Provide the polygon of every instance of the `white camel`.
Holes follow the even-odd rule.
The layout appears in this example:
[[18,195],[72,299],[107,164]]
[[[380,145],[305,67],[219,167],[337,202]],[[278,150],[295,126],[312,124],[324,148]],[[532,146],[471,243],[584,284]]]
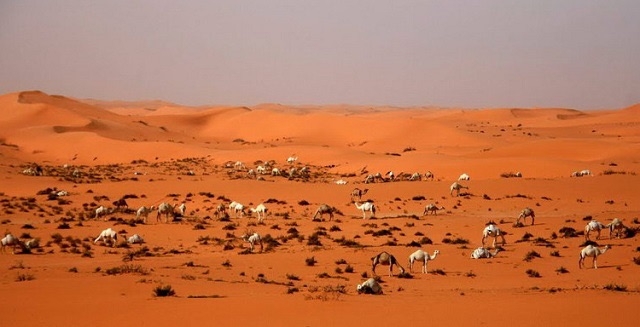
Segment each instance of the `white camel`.
[[274,176],[281,176],[281,172],[280,169],[276,168],[273,168],[271,172],[271,175]]
[[263,245],[261,237],[257,232],[254,232],[252,235],[244,234],[241,237],[244,241],[249,243],[251,251],[253,252],[255,243],[260,245],[260,252],[263,252]]
[[106,243],[109,241],[112,242],[112,247],[115,247],[117,242],[117,237],[118,235],[116,231],[110,228],[107,228],[100,233],[98,237],[94,240],[94,244],[101,240]]
[[221,217],[226,217],[227,215],[226,207],[225,205],[221,203],[222,204],[218,204],[214,210],[214,216],[218,219]]
[[491,237],[493,237],[493,245],[492,245],[495,249],[497,238],[501,236],[502,244],[502,245],[506,244],[506,241],[503,234],[499,228],[493,224],[489,224],[489,225],[485,227],[483,231],[482,244],[484,247],[486,238]]
[[290,164],[291,164],[295,163],[298,159],[298,157],[297,156],[293,157],[295,156],[291,156],[287,158],[287,163]]
[[105,221],[106,219],[106,215],[110,214],[113,212],[113,208],[108,208],[103,206],[99,206],[101,207],[96,208],[95,213],[95,218],[97,219],[102,216],[105,216]]
[[607,245],[602,248],[600,248],[596,246],[590,244],[583,248],[580,253],[579,260],[579,268],[581,269],[584,265],[584,261],[586,257],[593,257],[593,268],[597,270],[597,257],[600,255],[605,253],[610,247],[611,246]]
[[382,287],[381,286],[377,281],[375,278],[369,278],[369,279],[362,283],[363,284],[358,284],[356,288],[358,294],[370,294],[379,295],[383,293]]
[[591,240],[590,239],[589,234],[593,231],[597,232],[596,236],[596,240],[600,239],[601,230],[605,229],[607,227],[595,219],[592,219],[585,227],[585,233],[584,231],[585,241]]
[[1,249],[4,254],[6,251],[5,247],[10,246],[12,246],[12,253],[15,254],[15,249],[18,247],[22,247],[21,241],[10,233],[6,234],[5,237],[0,240],[1,248]]
[[184,217],[186,213],[186,205],[185,203],[181,203],[181,204],[182,205],[178,206],[178,210],[181,216]]
[[175,206],[165,202],[164,202],[159,205],[158,204],[157,214],[156,219],[157,217],[157,222],[161,222],[161,216],[164,215],[165,217],[165,223],[168,223],[169,219],[169,215],[172,215],[172,219],[174,215],[174,210]]
[[426,252],[420,249],[412,253],[409,257],[409,264],[410,272],[412,272],[412,267],[415,261],[421,261],[423,262],[422,273],[426,274],[427,272],[427,265],[428,261],[434,260],[439,253],[440,253],[439,250],[435,250],[432,255],[430,255]]
[[395,175],[393,171],[388,171],[385,175],[386,177],[387,175],[390,181],[394,181],[395,179]]
[[137,234],[135,234],[127,238],[125,237],[126,238],[128,243],[131,244],[140,244],[144,243],[144,239],[139,235]]
[[258,222],[262,222],[268,212],[268,210],[266,206],[262,203],[254,208],[250,208],[250,211],[254,213],[256,213],[258,221]]
[[256,167],[256,171],[257,173],[262,175],[266,174],[266,167],[260,165]]
[[427,171],[424,175],[425,180],[430,179],[433,181],[434,179],[434,175],[431,171]]
[[522,218],[524,224],[525,222],[526,224],[526,219],[527,217],[531,217],[531,225],[534,225],[535,215],[535,214],[534,210],[528,207],[527,207],[523,209],[519,215],[516,221],[516,226]]
[[234,201],[229,204],[229,210],[231,210],[235,213],[236,217],[236,218],[244,216],[244,212],[245,208],[244,205],[235,201]]
[[138,219],[143,218],[143,222],[146,224],[149,213],[156,209],[155,208],[153,205],[149,207],[143,206],[141,206],[136,212],[136,219]]
[[439,207],[432,203],[426,205],[423,212],[423,216],[428,214],[429,213],[434,214],[432,215],[437,215],[437,211],[440,210],[445,210],[445,207],[443,206]]
[[460,175],[458,179],[460,181],[464,180],[466,181],[470,180],[470,176],[468,174],[464,173]]
[[416,172],[412,174],[409,178],[410,181],[418,181],[422,179],[421,174],[417,172]]
[[333,213],[335,209],[327,204],[321,204],[317,209],[314,215],[312,220],[316,220],[319,217],[321,220],[324,214],[328,214],[329,216],[329,220],[330,222],[333,217]]
[[456,191],[458,197],[460,194],[460,190],[463,189],[468,189],[468,187],[463,185],[456,182],[454,182],[450,187],[450,195],[452,196],[454,191]]
[[608,228],[610,233],[609,238],[611,239],[615,231],[615,233],[617,238],[620,238],[623,232],[627,228],[622,222],[619,218],[614,218],[612,222],[606,225],[607,229]]
[[395,264],[400,270],[400,274],[404,274],[405,272],[404,268],[401,266],[395,257],[387,252],[382,252],[371,258],[372,262],[372,271],[375,276],[376,274],[375,270],[377,265],[382,265],[389,266],[389,276],[393,276],[392,269]]
[[370,218],[375,216],[376,210],[376,209],[375,205],[371,202],[366,202],[361,205],[360,206],[358,202],[354,202],[355,205],[357,209],[361,210],[363,214],[363,219],[366,219],[366,211],[369,211],[370,213]]
[[471,258],[473,259],[492,258],[496,256],[500,249],[496,248],[494,252],[492,254],[487,248],[481,247],[477,247],[471,254]]

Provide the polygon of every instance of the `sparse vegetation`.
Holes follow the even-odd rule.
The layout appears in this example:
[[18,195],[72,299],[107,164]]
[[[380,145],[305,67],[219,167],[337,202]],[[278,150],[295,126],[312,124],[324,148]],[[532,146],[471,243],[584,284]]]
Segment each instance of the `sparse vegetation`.
[[562,266],[555,270],[555,271],[560,274],[564,274],[570,272],[564,267]]
[[523,260],[529,262],[535,258],[541,258],[541,255],[535,251],[534,250],[530,250],[525,256]]
[[313,266],[318,262],[314,259],[316,258],[312,256],[313,257],[306,258],[305,261],[306,265],[309,266]]
[[538,278],[542,276],[537,272],[538,271],[532,269],[528,269],[526,272],[526,274],[530,277],[534,278]]
[[153,295],[156,297],[164,297],[175,296],[175,290],[171,287],[172,286],[168,284],[166,285],[160,285],[154,288],[153,291]]
[[622,284],[621,284],[610,283],[603,286],[603,289],[613,291],[622,292],[626,292],[627,290],[627,286]]

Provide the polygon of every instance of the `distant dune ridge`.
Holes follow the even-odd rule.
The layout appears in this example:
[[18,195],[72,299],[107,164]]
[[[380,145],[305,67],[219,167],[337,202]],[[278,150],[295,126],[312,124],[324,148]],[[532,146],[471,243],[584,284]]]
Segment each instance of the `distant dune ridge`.
[[[535,171],[543,177],[565,175],[567,170],[583,163],[618,160],[639,149],[640,104],[619,110],[582,112],[571,109],[478,109],[398,108],[339,105],[327,106],[289,106],[273,104],[258,105],[253,108],[216,106],[191,108],[162,101],[135,102],[82,100],[35,91],[27,91],[0,96],[2,112],[0,138],[15,146],[9,151],[3,149],[5,155],[31,161],[45,160],[62,163],[74,157],[78,163],[99,163],[126,162],[137,159],[174,158],[190,153],[200,156],[212,154],[214,162],[241,159],[249,148],[264,158],[276,158],[301,151],[301,146],[314,148],[306,159],[317,164],[335,164],[348,169],[361,165],[369,165],[372,169],[383,170],[390,166],[409,171],[429,169],[459,171],[465,164],[465,156],[478,160],[477,164],[483,166],[483,159],[508,158],[514,169]],[[548,169],[552,161],[558,169]]]

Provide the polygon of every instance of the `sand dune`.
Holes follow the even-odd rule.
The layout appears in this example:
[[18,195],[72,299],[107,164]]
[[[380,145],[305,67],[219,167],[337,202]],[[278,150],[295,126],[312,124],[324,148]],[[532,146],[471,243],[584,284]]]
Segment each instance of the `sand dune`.
[[[406,108],[335,105],[330,106],[265,104],[249,107],[187,107],[162,101],[133,102],[85,100],[30,91],[0,96],[0,161],[2,228],[25,240],[39,237],[41,246],[30,254],[0,253],[0,284],[5,295],[0,302],[2,321],[13,325],[160,325],[213,322],[217,325],[336,326],[428,323],[449,326],[472,325],[523,326],[560,325],[635,324],[635,305],[640,294],[638,255],[640,158],[640,105],[609,111],[581,111],[559,108],[522,109]],[[429,264],[429,275],[415,269],[409,278],[387,277],[387,266],[379,267],[384,296],[357,295],[356,285],[372,275],[370,258],[381,251],[392,252],[406,269],[409,254],[419,248],[441,254]],[[628,228],[627,237],[609,239],[608,229],[597,242],[613,248],[598,258],[598,269],[577,267],[578,254],[584,242],[583,228],[592,217],[606,224],[619,217]],[[482,229],[492,219],[506,234],[507,243],[495,259],[471,260],[470,252],[481,245]],[[146,224],[136,220],[134,209],[163,202],[187,205],[183,221],[164,224],[153,211]],[[220,219],[213,214],[215,206],[238,200],[248,208],[265,202],[271,213],[261,225],[253,215]],[[106,227],[130,235],[137,233],[145,237],[145,245],[109,247],[93,240]],[[362,183],[368,173],[425,173],[428,169],[436,175],[434,180]],[[374,218],[364,220],[350,198],[352,188],[369,189],[362,200],[372,200],[378,207]],[[250,231],[258,231],[265,239],[266,252],[250,254],[239,236]],[[125,194],[130,208],[95,220],[95,208],[108,205]],[[285,176],[249,175],[248,171],[272,159]],[[450,196],[449,187],[463,171],[471,176],[461,197]],[[317,207],[324,202],[336,208],[334,220],[311,221]],[[522,208],[531,206],[536,212],[535,225],[513,226]],[[177,292],[175,297],[153,297],[155,287],[168,284]],[[21,171],[38,163],[45,176],[25,176]],[[421,215],[429,202],[446,207],[435,215]],[[593,176],[569,177],[573,171],[591,169]],[[584,311],[595,303],[603,309],[594,314]],[[288,173],[306,166],[310,173]],[[500,176],[521,171],[522,178]],[[235,169],[234,162],[242,161],[247,168]],[[285,162],[290,155],[299,158],[294,164]],[[572,227],[578,235],[563,233]],[[69,193],[59,197],[48,191]]]

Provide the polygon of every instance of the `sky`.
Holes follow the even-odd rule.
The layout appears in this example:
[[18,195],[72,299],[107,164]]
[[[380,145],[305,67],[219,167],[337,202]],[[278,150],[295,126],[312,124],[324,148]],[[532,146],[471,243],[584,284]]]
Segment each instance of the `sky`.
[[484,108],[491,107],[557,107],[581,109],[617,109],[640,102],[640,1],[550,0],[449,0],[445,1],[263,0],[196,1],[134,0],[89,1],[81,0],[0,0],[0,94],[28,90],[36,90],[73,97],[107,100],[164,100],[186,105],[254,105],[262,103],[279,103],[289,105],[334,104]]

